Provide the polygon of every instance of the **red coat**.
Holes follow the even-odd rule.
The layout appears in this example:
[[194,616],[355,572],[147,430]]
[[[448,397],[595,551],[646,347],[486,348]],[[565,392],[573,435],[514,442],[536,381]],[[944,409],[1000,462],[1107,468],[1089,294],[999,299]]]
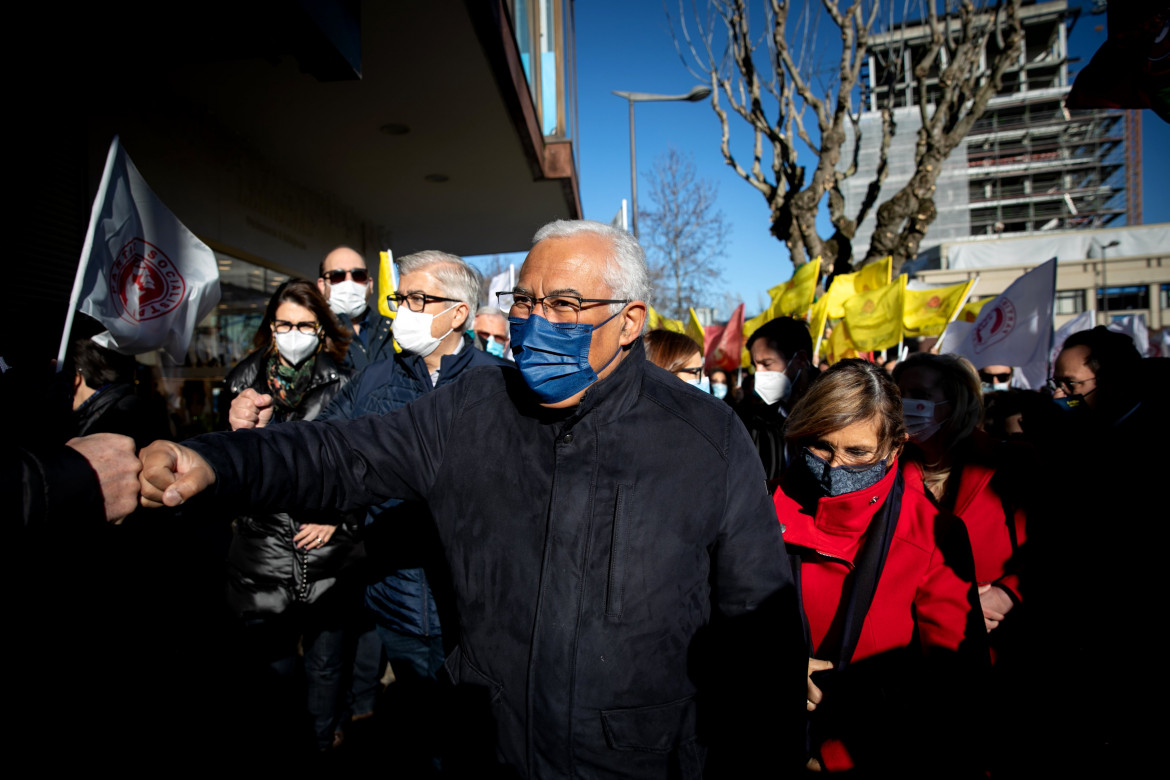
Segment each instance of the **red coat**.
[[[852,659],[856,661],[911,645],[916,636],[924,652],[936,647],[956,652],[969,631],[971,615],[978,602],[971,576],[969,553],[962,524],[953,515],[937,508],[925,493],[920,479],[906,479],[898,522],[886,561]],[[773,495],[786,546],[814,551],[818,556],[804,555],[801,566],[801,594],[815,657],[824,650],[826,635],[840,604],[844,582],[862,548],[868,526],[893,487],[897,465],[872,489],[818,500],[815,517],[806,513],[797,501],[784,494],[783,487]],[[848,769],[853,764],[843,745],[832,740],[819,747],[826,770]]]
[[[974,559],[977,584],[995,584],[1005,589],[1018,603],[1021,599],[1020,578],[1014,557],[1018,547],[1024,544],[1026,537],[1026,516],[1018,501],[1010,502],[1007,510],[996,479],[997,470],[993,450],[996,442],[980,431],[973,433],[968,451],[955,466],[961,470],[953,511],[966,525]],[[923,477],[919,463],[907,461],[903,467],[906,480],[922,486]],[[1009,510],[1012,515],[1010,522],[1007,516]]]

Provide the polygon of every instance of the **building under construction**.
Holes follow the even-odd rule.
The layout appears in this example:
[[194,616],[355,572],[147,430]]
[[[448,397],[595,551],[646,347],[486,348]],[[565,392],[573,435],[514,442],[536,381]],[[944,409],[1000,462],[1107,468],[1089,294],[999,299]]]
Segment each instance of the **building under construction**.
[[[1026,41],[1017,63],[1007,69],[1000,92],[947,161],[937,181],[935,204],[939,214],[919,250],[927,252],[942,242],[971,237],[993,237],[1141,223],[1140,146],[1140,113],[1102,109],[1070,111],[1063,106],[1072,82],[1068,52],[1068,34],[1080,11],[1059,0],[1027,5],[1020,10]],[[916,136],[919,128],[919,86],[913,78],[913,67],[929,43],[930,29],[926,24],[910,23],[872,38],[863,74],[861,174],[846,181],[844,189],[848,210],[855,211],[869,183],[866,173],[876,167],[881,130],[880,108],[893,107],[897,128],[889,153],[890,171],[881,191],[884,199],[901,187],[913,173]],[[872,214],[859,228],[854,243],[855,257],[863,257],[873,230]],[[937,89],[937,73],[925,84],[928,103]],[[984,62],[995,56],[996,35],[990,36]]]

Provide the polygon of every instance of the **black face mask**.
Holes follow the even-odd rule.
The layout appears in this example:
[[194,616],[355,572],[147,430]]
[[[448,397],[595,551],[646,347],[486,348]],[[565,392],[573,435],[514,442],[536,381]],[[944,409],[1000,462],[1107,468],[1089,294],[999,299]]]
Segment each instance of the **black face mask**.
[[792,466],[801,472],[803,486],[811,491],[817,493],[817,497],[833,497],[867,489],[881,481],[887,475],[887,465],[885,459],[874,464],[860,467],[846,466],[831,467],[828,462],[814,454],[807,447],[802,449],[801,456]]

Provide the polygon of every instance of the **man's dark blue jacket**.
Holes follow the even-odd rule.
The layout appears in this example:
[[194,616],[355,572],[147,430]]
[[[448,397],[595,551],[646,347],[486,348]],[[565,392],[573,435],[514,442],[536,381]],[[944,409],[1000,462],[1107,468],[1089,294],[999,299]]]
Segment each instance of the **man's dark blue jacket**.
[[[392,499],[369,510],[366,522],[367,528],[377,521],[380,533],[370,530],[366,543],[372,556],[397,561],[391,574],[366,588],[366,603],[382,624],[401,634],[425,637],[442,635],[439,613],[423,564],[431,562],[430,517],[425,504]],[[318,419],[351,419],[370,414],[383,415],[401,408],[434,388],[424,358],[402,353],[370,365],[339,393]],[[504,366],[506,362],[475,348],[470,337],[465,334],[461,351],[441,358],[438,387],[454,382],[468,369],[481,366]],[[378,539],[387,540],[380,548],[391,547],[387,555],[380,555]]]
[[521,777],[700,777],[708,745],[712,762],[722,754],[724,774],[747,776],[747,760],[764,754],[777,774],[803,758],[799,718],[803,713],[808,657],[783,540],[758,457],[744,428],[728,406],[649,363],[638,340],[608,377],[592,385],[577,408],[551,410],[541,407],[515,368],[482,367],[391,414],[201,437],[190,443],[215,471],[212,499],[275,508],[286,506],[329,507],[350,511],[396,497],[427,501],[449,562],[460,615],[461,644],[446,662],[463,709],[448,712],[452,739],[468,761],[483,735],[494,748],[492,757]]

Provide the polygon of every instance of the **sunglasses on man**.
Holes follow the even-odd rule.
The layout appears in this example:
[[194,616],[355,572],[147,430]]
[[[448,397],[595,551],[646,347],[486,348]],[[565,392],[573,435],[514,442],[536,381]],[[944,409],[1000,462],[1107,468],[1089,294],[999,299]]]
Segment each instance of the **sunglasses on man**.
[[351,277],[354,282],[358,284],[364,284],[370,279],[368,269],[358,268],[352,269],[337,269],[326,271],[321,277],[325,279],[332,285],[339,284],[346,280],[347,275]]

